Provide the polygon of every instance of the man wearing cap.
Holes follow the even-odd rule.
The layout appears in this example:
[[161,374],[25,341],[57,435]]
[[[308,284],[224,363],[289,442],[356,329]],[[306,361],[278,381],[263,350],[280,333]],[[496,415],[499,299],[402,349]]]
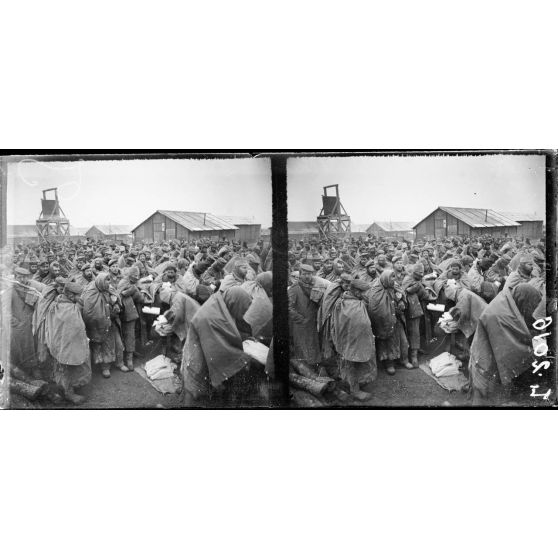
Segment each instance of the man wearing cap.
[[322,257],[317,254],[313,254],[311,262],[309,261],[313,268],[314,272],[314,273],[318,277],[322,267]]
[[38,270],[38,261],[37,257],[33,254],[29,257],[29,261],[28,268],[32,278]]
[[118,264],[118,260],[115,258],[111,258],[108,263],[109,273],[109,281],[111,286],[116,290],[121,279],[121,270]]
[[124,358],[126,367],[130,370],[134,370],[133,357],[136,342],[135,333],[136,323],[140,316],[139,308],[145,301],[143,295],[137,287],[137,283],[139,279],[139,270],[135,266],[123,270],[123,277],[120,281],[117,288],[117,292],[120,296],[122,303],[122,310],[120,315],[122,330],[122,339],[124,347]]
[[306,264],[301,264],[298,284],[293,286],[288,289],[289,318],[291,343],[291,358],[303,361],[310,366],[318,365],[320,361],[320,351],[317,327],[318,304],[311,299],[311,293],[314,282],[314,271],[312,267]]
[[42,258],[39,262],[37,271],[35,273],[32,278],[34,280],[42,283],[44,279],[48,276],[49,272],[49,264],[46,258]]
[[105,265],[103,259],[99,253],[94,259],[93,262],[92,271],[94,275],[95,276],[96,276],[100,273],[104,272],[108,272],[108,266]]
[[57,253],[57,260],[59,264],[60,268],[60,274],[64,277],[69,277],[75,267],[68,260],[64,251],[62,250]]
[[369,259],[369,255],[367,251],[362,251],[359,256],[357,264],[356,264],[351,273],[354,278],[361,279],[367,274],[366,265]]
[[430,298],[422,282],[423,277],[425,272],[423,263],[421,262],[414,265],[412,273],[406,276],[402,284],[402,287],[406,295],[407,301],[406,314],[407,336],[411,355],[410,361],[413,368],[418,368],[418,352],[420,349],[420,324],[424,313],[421,301],[428,301]]
[[371,394],[361,390],[361,386],[368,384],[377,377],[375,342],[368,313],[368,308],[363,299],[363,293],[369,289],[369,284],[359,279],[352,279],[349,288],[336,302],[332,312],[331,329],[332,342],[339,357],[339,370],[341,379],[348,383],[352,397],[359,401],[365,401],[371,398]]
[[401,256],[397,255],[392,257],[392,263],[394,271],[394,278],[396,285],[401,286],[407,274],[405,270]]
[[416,251],[412,250],[408,255],[408,262],[405,266],[405,270],[408,276],[411,274],[414,266],[419,260],[419,255]]
[[83,266],[84,266],[86,262],[85,257],[83,254],[79,254],[75,259],[75,263],[71,272],[69,273],[68,278],[75,281],[76,280],[81,276],[81,270]]
[[50,263],[49,268],[48,274],[40,279],[38,280],[45,285],[49,285],[54,283],[57,277],[60,276],[60,266],[58,262],[54,260]]
[[318,277],[323,278],[329,281],[335,280],[336,276],[335,272],[333,270],[333,263],[330,258],[326,256],[323,260],[323,265],[317,274]]
[[17,265],[14,270],[14,281],[11,287],[11,325],[10,348],[10,363],[28,372],[35,372],[38,364],[36,354],[35,344],[32,331],[32,322],[35,307],[40,297],[40,292],[30,286],[30,271]]
[[361,280],[365,281],[368,285],[370,289],[373,283],[377,280],[379,276],[378,276],[375,262],[372,258],[366,262],[366,275],[361,276]]
[[74,390],[88,384],[91,379],[91,370],[89,344],[84,323],[78,301],[83,289],[79,284],[68,280],[64,285],[63,293],[58,296],[46,318],[48,331],[47,342],[49,350],[56,363],[54,370],[54,381],[62,388],[65,399],[75,404],[81,404],[85,400],[84,396],[76,394]]
[[463,288],[471,290],[471,282],[467,274],[463,273],[461,261],[457,259],[453,259],[450,263],[449,268],[438,277],[434,283],[434,289],[436,293],[439,293],[441,289],[445,286],[448,280],[453,279]]
[[223,293],[231,287],[236,286],[240,286],[247,280],[248,268],[248,263],[246,259],[242,258],[238,258],[234,261],[234,265],[232,273],[227,274],[221,282],[219,289],[219,291]]
[[504,285],[504,289],[512,289],[519,284],[525,282],[529,282],[533,277],[533,273],[534,261],[531,255],[526,252],[519,257],[519,264],[516,270],[510,273]]

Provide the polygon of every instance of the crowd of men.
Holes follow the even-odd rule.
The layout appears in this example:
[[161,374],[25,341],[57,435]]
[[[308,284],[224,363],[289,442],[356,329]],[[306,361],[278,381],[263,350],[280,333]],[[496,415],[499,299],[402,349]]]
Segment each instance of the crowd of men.
[[[433,341],[440,338],[448,342],[435,347],[446,347],[464,362],[463,371],[470,381],[466,387],[474,405],[508,401],[521,376],[530,369],[533,358],[532,337],[538,333],[533,327],[536,319],[546,316],[545,275],[545,243],[522,238],[464,237],[417,241],[398,239],[388,240],[369,235],[365,237],[323,240],[289,240],[289,286],[288,290],[291,358],[312,367],[316,374],[333,378],[347,389],[355,402],[370,399],[379,368],[389,375],[396,375],[396,365],[409,369],[419,367],[419,354],[432,352]],[[446,334],[435,324],[445,311],[451,315]],[[443,305],[441,312],[432,310],[434,304]]]
[[11,324],[10,361],[11,376],[22,381],[40,380],[54,385],[53,393],[74,404],[82,404],[86,398],[78,391],[91,381],[93,372],[109,379],[115,369],[125,372],[133,371],[139,355],[154,354],[153,346],[179,365],[186,405],[232,402],[253,404],[268,393],[262,387],[272,374],[272,357],[265,366],[243,352],[243,341],[250,339],[270,347],[272,335],[272,281],[270,249],[261,241],[249,249],[245,243],[201,238],[191,242],[182,241],[135,243],[94,240],[35,242],[15,245],[4,257],[2,268],[2,303],[10,307]]
[[[261,240],[251,248],[235,241],[202,239],[192,242],[132,243],[90,240],[73,242],[30,243],[15,245],[2,266],[2,303],[10,305],[11,325],[10,362],[12,378],[43,380],[57,387],[60,396],[77,405],[85,400],[78,390],[91,381],[93,372],[109,379],[113,370],[133,371],[139,355],[163,353],[179,365],[186,406],[213,402],[266,405],[266,383],[273,374],[271,349],[265,366],[247,354],[242,343],[248,339],[272,346],[272,253]],[[433,341],[445,335],[436,324],[441,312],[430,309],[433,302],[451,314],[447,348],[463,361],[471,398],[478,403],[507,398],[516,381],[532,366],[534,322],[547,314],[545,288],[545,242],[511,237],[450,238],[433,241],[388,240],[369,236],[344,239],[289,241],[289,273],[288,304],[291,359],[312,368],[318,376],[327,376],[346,388],[354,401],[368,401],[379,369],[392,376],[398,367],[417,369],[421,353],[432,354]]]

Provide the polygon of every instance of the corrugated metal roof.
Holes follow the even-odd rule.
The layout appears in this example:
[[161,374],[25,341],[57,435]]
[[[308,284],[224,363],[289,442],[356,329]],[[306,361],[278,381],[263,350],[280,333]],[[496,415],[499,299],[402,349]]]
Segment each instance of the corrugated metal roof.
[[210,213],[180,211],[162,210],[158,210],[158,212],[186,228],[191,231],[204,231],[227,230],[237,230],[238,227]]
[[131,228],[127,225],[94,225],[87,230],[87,234],[94,227],[98,229],[102,234],[107,235],[120,235],[131,234]]
[[503,212],[498,212],[513,220],[518,222],[523,221],[544,221],[543,217],[537,216],[536,214],[532,214],[519,212]]
[[230,223],[236,226],[243,225],[255,225],[257,224],[254,217],[238,216],[222,216],[218,216],[218,218]]
[[70,236],[85,236],[85,234],[89,229],[91,227],[75,227],[71,225],[70,226]]
[[458,208],[454,207],[440,206],[439,208],[473,228],[495,227],[520,226],[520,224],[502,214],[489,209],[471,208]]
[[368,226],[363,224],[358,224],[351,222],[351,233],[366,233],[367,231]]
[[373,225],[376,225],[382,229],[387,232],[400,231],[411,231],[413,228],[413,222],[401,222],[393,221],[385,222],[375,221],[369,228]]

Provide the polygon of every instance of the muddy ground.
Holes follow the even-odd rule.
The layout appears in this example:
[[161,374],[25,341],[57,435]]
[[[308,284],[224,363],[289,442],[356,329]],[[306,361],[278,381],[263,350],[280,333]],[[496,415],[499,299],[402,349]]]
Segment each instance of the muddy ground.
[[[38,402],[30,403],[18,397],[12,397],[12,408],[67,409],[75,408],[84,409],[165,409],[180,408],[182,404],[180,394],[161,394],[146,380],[134,371],[125,373],[116,369],[109,379],[104,379],[98,371],[94,371],[91,383],[79,390],[82,395],[86,396],[86,400],[82,405],[76,406],[64,401],[54,402],[43,399]],[[409,370],[398,367],[394,376],[387,375],[384,370],[379,370],[377,379],[365,389],[372,395],[370,400],[362,403],[351,400],[345,403],[335,400],[322,402],[325,407],[367,406],[376,407],[414,407],[427,408],[469,407],[471,403],[466,394],[458,391],[449,392],[440,386],[420,369]],[[515,390],[510,401],[505,404],[511,407],[540,405],[540,402],[530,397],[530,388],[526,385]],[[142,366],[144,361],[136,359],[136,366]],[[428,360],[423,355],[421,362]]]

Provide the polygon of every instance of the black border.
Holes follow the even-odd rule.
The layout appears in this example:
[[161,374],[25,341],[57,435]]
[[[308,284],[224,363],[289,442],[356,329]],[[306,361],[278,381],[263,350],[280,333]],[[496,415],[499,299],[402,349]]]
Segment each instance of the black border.
[[[90,150],[72,149],[60,150],[27,149],[23,150],[0,150],[0,157],[17,160],[23,157],[31,157],[44,161],[163,159],[221,159],[267,157],[271,160],[272,194],[272,231],[271,242],[273,251],[274,341],[274,354],[275,374],[281,386],[280,393],[276,394],[276,404],[266,407],[229,408],[225,407],[186,407],[175,410],[272,410],[277,409],[323,411],[332,410],[477,410],[551,410],[558,405],[557,399],[558,378],[555,358],[553,370],[556,385],[552,405],[527,407],[485,407],[459,406],[447,407],[411,406],[331,406],[304,408],[290,406],[288,375],[289,363],[287,292],[287,243],[288,237],[287,224],[288,216],[287,193],[287,160],[292,157],[361,157],[378,156],[382,157],[445,156],[450,157],[500,155],[544,155],[546,163],[546,231],[547,253],[547,299],[556,301],[556,247],[557,231],[556,227],[557,181],[557,151],[546,149],[485,149],[481,150],[445,149],[382,149],[378,150],[362,149],[345,150],[341,149],[315,150],[266,149],[156,150]],[[0,230],[0,246],[5,245],[4,232],[6,221],[6,208],[4,203],[1,208],[3,226]],[[549,345],[556,348],[556,310],[552,315],[554,326]],[[127,410],[152,409],[139,407],[126,409],[118,408],[100,408],[96,410]],[[75,410],[93,410],[76,408]]]

